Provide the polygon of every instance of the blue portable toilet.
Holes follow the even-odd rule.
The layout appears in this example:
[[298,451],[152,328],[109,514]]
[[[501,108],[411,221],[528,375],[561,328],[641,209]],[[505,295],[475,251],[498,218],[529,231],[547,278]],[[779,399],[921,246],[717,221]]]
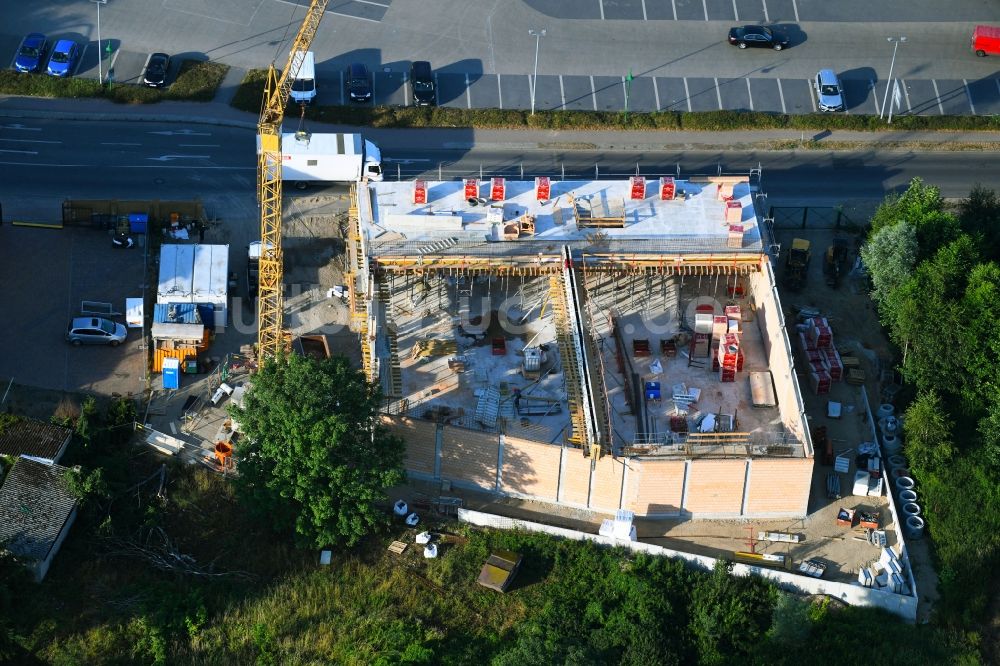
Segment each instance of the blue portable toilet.
[[661,398],[661,391],[660,382],[648,381],[645,384],[645,397],[647,401],[659,401]]
[[144,234],[147,232],[148,220],[148,214],[142,213],[132,213],[128,215],[130,232],[137,234]]
[[175,358],[169,358],[163,360],[162,375],[162,384],[164,389],[179,389],[180,381],[180,360]]

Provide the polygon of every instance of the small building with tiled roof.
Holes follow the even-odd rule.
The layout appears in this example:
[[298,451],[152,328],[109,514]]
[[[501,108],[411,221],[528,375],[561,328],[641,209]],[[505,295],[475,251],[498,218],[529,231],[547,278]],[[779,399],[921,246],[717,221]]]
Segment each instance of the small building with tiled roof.
[[49,464],[25,457],[19,457],[0,486],[0,546],[18,558],[33,571],[36,581],[42,581],[77,515],[77,500],[70,491],[65,478],[68,468],[54,464]]
[[0,417],[0,455],[17,457],[23,455],[58,463],[69,443],[72,435],[71,429],[25,417],[4,415]]

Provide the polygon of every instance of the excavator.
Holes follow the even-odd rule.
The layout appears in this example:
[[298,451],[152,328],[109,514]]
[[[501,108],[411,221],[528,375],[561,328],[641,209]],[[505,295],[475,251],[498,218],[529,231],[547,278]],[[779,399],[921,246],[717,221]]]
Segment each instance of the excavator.
[[786,256],[785,275],[785,283],[788,288],[794,290],[799,290],[804,286],[811,257],[810,242],[807,240],[795,238],[792,242],[788,255]]

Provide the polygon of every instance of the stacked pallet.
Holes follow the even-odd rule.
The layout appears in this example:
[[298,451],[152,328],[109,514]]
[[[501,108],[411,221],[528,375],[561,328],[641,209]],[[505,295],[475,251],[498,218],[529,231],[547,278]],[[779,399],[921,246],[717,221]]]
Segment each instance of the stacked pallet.
[[842,380],[844,376],[844,365],[839,353],[833,345],[833,331],[825,317],[810,317],[806,322],[798,327],[798,334],[799,342],[809,368],[809,384],[816,395],[829,394],[832,382]]
[[738,334],[733,333],[727,333],[720,342],[717,355],[721,382],[735,382],[736,378],[736,374],[739,368],[741,354]]

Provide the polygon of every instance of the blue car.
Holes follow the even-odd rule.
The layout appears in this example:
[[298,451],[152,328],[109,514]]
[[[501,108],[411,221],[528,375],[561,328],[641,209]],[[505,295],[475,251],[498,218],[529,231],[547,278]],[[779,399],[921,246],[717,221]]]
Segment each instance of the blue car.
[[72,72],[79,56],[79,49],[77,44],[70,40],[60,40],[55,44],[48,62],[47,73],[52,76],[63,77],[69,76]]
[[31,33],[25,37],[17,53],[14,63],[14,68],[20,72],[35,72],[40,69],[44,61],[44,57],[47,43],[47,39],[45,35],[38,33]]

